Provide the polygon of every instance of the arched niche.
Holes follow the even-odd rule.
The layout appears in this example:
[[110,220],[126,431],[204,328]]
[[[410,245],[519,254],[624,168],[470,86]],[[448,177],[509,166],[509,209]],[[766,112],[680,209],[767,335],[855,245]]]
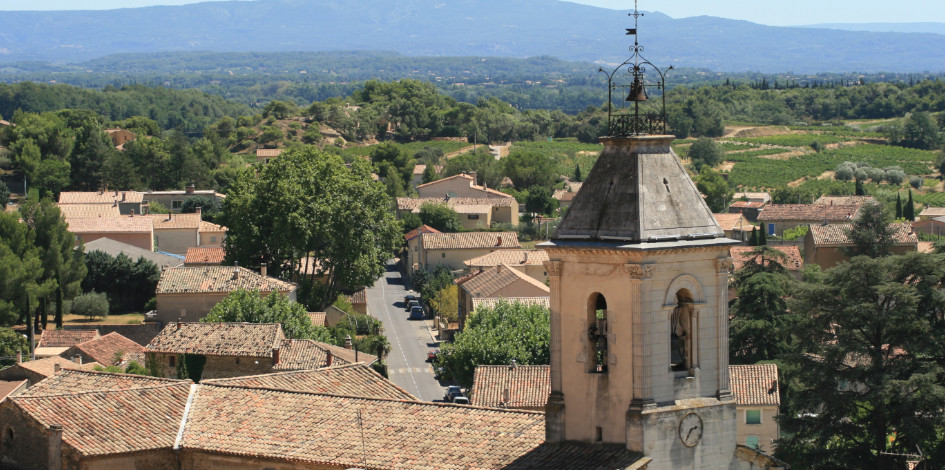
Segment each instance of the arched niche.
[[607,373],[608,369],[607,359],[608,355],[607,332],[608,334],[608,311],[607,302],[605,296],[599,292],[595,292],[588,297],[587,306],[588,344],[589,372],[594,373]]

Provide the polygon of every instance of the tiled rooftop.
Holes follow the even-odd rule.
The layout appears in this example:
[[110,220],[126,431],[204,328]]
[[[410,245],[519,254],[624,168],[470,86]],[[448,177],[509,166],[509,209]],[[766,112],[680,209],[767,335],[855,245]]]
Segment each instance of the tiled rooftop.
[[919,217],[928,218],[932,218],[936,217],[945,216],[945,207],[927,207],[919,213]]
[[874,196],[864,195],[853,195],[839,196],[823,195],[814,202],[814,204],[839,205],[844,205],[861,206],[871,201],[875,201]]
[[265,458],[290,458],[299,462],[351,467],[397,469],[436,469],[501,468],[539,446],[544,440],[544,417],[543,413],[480,408],[467,406],[395,400],[368,399],[265,390],[200,385],[192,403],[181,441],[181,449],[198,449],[216,453]]
[[811,204],[772,204],[765,207],[760,213],[758,217],[759,221],[773,222],[780,221],[822,221],[826,219],[829,222],[840,222],[852,220],[855,216],[860,206],[852,205],[835,205]]
[[[772,246],[770,247],[785,254],[785,259],[782,264],[787,269],[791,271],[799,271],[803,269],[804,265],[804,261],[797,245],[789,245],[787,246]],[[733,270],[737,272],[744,267],[745,263],[751,258],[748,253],[758,247],[746,246],[734,246],[729,248],[731,257],[733,258]],[[760,257],[756,256],[755,261],[760,263]]]
[[770,193],[764,192],[738,192],[733,195],[733,200],[739,200],[743,198],[750,201],[755,200],[766,202],[770,202],[771,198]]
[[423,248],[428,250],[433,249],[493,249],[520,248],[518,237],[516,232],[462,232],[460,233],[451,233],[427,234],[422,237]]
[[91,340],[99,336],[99,332],[93,329],[91,330],[44,330],[41,335],[37,347],[64,347],[68,348],[80,343]]
[[24,392],[19,396],[30,396],[53,395],[87,392],[140,389],[157,387],[185,383],[191,384],[190,380],[176,380],[129,374],[112,373],[86,370],[63,369],[59,372],[39,382]]
[[37,396],[19,396],[11,398],[12,404],[31,416],[43,426],[58,424],[63,427],[62,441],[84,456],[110,455],[158,449],[167,449],[173,446],[191,386],[188,382],[175,385],[136,389]]
[[247,323],[204,323],[172,322],[167,324],[161,332],[147,347],[147,352],[157,352],[181,354],[186,353],[220,356],[272,357],[272,348],[280,346],[284,337],[281,327],[278,323],[267,324]]
[[[852,224],[830,224],[826,225],[816,224],[811,224],[809,229],[815,245],[848,245],[852,243],[847,233],[852,228]],[[889,224],[894,230],[894,244],[898,244],[905,245],[918,243],[917,235],[913,232],[911,224],[907,222]]]
[[475,368],[473,387],[470,393],[472,404],[478,406],[529,409],[543,409],[551,391],[550,366],[546,365],[481,365]]
[[371,364],[377,360],[376,356],[360,351],[356,352],[342,347],[307,339],[291,339],[282,341],[281,346],[279,363],[275,365],[274,370],[295,370],[320,368],[329,366],[328,361],[328,352],[332,353],[332,365],[350,364],[360,362]]
[[722,230],[725,231],[737,230],[748,231],[753,227],[747,219],[741,213],[735,212],[737,213],[713,213],[713,215]]
[[90,370],[96,366],[102,366],[94,361],[93,363],[77,364],[72,360],[57,356],[41,359],[27,361],[17,364],[12,367],[20,367],[45,377],[49,377],[55,373],[55,367],[57,364],[63,369],[69,368]]
[[327,315],[326,312],[308,312],[308,315],[313,325],[320,326],[326,326]]
[[412,230],[404,235],[404,239],[408,241],[416,237],[421,233],[443,233],[438,230],[434,228],[427,225],[423,225],[416,229]]
[[464,261],[465,265],[471,267],[485,267],[496,266],[500,264],[506,264],[512,266],[542,266],[544,262],[549,259],[546,251],[534,249],[532,250],[513,250],[499,250],[474,258]]
[[103,218],[98,217],[72,218],[66,219],[69,231],[73,233],[101,233],[105,232],[118,233],[151,233],[153,229],[152,221],[148,216],[126,216]]
[[72,218],[115,217],[119,217],[120,213],[117,205],[101,204],[62,204],[58,206],[63,216],[68,219]]
[[0,380],[0,401],[2,401],[16,391],[19,390],[27,384],[28,380],[14,380],[10,381],[6,380]]
[[536,293],[535,297],[540,297],[542,293],[550,296],[550,291],[549,287],[538,281],[506,265],[500,265],[492,268],[485,269],[477,275],[465,281],[461,284],[461,288],[468,292],[473,297],[495,297],[498,291],[512,284],[520,281],[532,286],[532,290]]
[[780,399],[778,381],[778,370],[776,364],[758,364],[754,365],[729,365],[730,384],[737,405],[745,405],[780,406]]
[[215,264],[217,265],[223,262],[225,255],[224,248],[222,247],[188,247],[185,257],[185,264]]
[[518,202],[513,198],[463,198],[459,197],[443,198],[439,197],[417,198],[398,197],[397,202],[398,210],[403,211],[410,211],[418,213],[421,207],[424,203],[445,204],[457,211],[462,210],[469,210],[469,207],[483,208],[485,207],[490,209],[495,206],[504,207],[509,207]]
[[456,175],[444,178],[417,186],[418,191],[422,189],[434,188],[438,185],[455,179],[460,179],[467,180],[471,188],[481,191],[484,194],[488,195],[487,197],[509,198],[514,199],[511,195],[489,188],[475,184],[472,176],[465,174]]
[[207,385],[230,386],[249,388],[260,388],[341,396],[417,401],[415,397],[379,374],[366,364],[350,364],[314,370],[305,370],[282,372],[253,376],[205,380],[200,383]]
[[760,208],[765,206],[768,202],[756,201],[735,201],[728,207],[733,208]]
[[96,191],[90,192],[81,192],[68,191],[60,193],[58,204],[112,204],[116,202],[142,203],[143,199],[142,193],[134,191],[108,191],[100,192]]
[[646,468],[646,464],[652,460],[634,452],[627,450],[625,445],[619,444],[587,444],[572,442],[544,444],[524,454],[511,463],[502,467],[503,470],[537,470],[552,469],[585,470],[637,469]]
[[361,304],[366,304],[367,302],[366,293],[366,289],[362,289],[357,291],[350,295],[346,296],[348,301],[354,305]]
[[256,149],[256,158],[270,158],[279,156],[285,149]]
[[224,232],[229,231],[227,227],[213,223],[205,221],[200,221],[198,231],[201,233],[220,232]]
[[120,353],[123,357],[126,354],[143,353],[144,347],[118,333],[113,332],[76,345],[66,352],[68,358],[72,353],[79,352],[91,358],[96,362],[106,365],[116,365],[122,361],[115,361],[116,356]]
[[149,214],[144,217],[152,218],[154,230],[171,229],[197,229],[201,223],[200,215],[193,213],[181,213],[177,214]]
[[553,195],[553,199],[563,202],[570,202],[575,196],[578,193],[574,191],[569,191],[566,189],[560,189],[554,191]]
[[227,266],[202,266],[198,267],[180,267],[167,269],[162,274],[156,290],[156,294],[173,293],[225,293],[232,292],[238,289],[257,290],[263,293],[276,291],[285,293],[290,292],[296,288],[295,284],[270,277],[264,277],[257,273],[246,268]]

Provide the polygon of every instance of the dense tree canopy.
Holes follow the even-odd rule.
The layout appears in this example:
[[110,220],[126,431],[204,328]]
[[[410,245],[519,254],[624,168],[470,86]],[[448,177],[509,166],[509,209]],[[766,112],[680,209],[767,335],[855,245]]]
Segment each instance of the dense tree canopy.
[[314,339],[320,341],[329,341],[330,335],[326,327],[313,325],[305,307],[298,303],[289,300],[285,295],[275,292],[264,297],[257,291],[238,289],[216,304],[207,315],[201,318],[200,322],[237,322],[260,323],[278,323],[282,325],[283,331],[288,338],[306,339]]
[[151,261],[141,256],[135,262],[123,252],[114,257],[97,249],[85,254],[84,259],[88,272],[82,283],[82,290],[86,292],[94,291],[108,295],[111,313],[142,312],[149,300],[153,299],[157,284],[161,275],[159,267]]

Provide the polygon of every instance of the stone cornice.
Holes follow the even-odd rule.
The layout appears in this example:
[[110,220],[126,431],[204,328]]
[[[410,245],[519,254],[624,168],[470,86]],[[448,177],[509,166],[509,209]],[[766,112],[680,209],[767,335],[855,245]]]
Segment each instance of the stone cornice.
[[543,263],[543,264],[547,271],[549,276],[560,276],[563,266],[563,262],[558,260],[551,260]]
[[730,257],[721,257],[716,260],[716,267],[718,273],[729,273],[733,266],[733,259]]
[[652,264],[646,264],[628,263],[623,266],[625,272],[633,279],[648,279],[653,277],[654,267]]

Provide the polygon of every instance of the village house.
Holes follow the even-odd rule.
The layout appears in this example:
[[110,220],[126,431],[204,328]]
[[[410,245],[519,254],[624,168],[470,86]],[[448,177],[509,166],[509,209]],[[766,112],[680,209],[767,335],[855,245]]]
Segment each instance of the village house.
[[202,246],[198,247],[189,247],[186,252],[184,260],[184,267],[210,266],[216,266],[221,265],[225,257],[225,253],[223,247],[211,247]]
[[[198,246],[222,246],[227,231],[227,227],[201,220],[198,227],[198,231],[199,237]],[[199,208],[196,214],[201,214],[201,210]]]
[[[807,263],[817,264],[823,269],[828,269],[850,258],[847,251],[855,247],[848,234],[852,228],[852,224],[811,224],[808,232],[804,240],[804,257]],[[894,229],[893,242],[889,248],[891,254],[899,255],[918,250],[918,239],[909,222],[889,224]]]
[[420,269],[432,270],[441,264],[451,270],[461,270],[466,268],[464,261],[474,258],[499,250],[520,248],[517,232],[472,232],[450,233],[420,233],[418,237],[419,242],[416,256],[411,256],[416,260],[411,267],[410,273]]
[[504,264],[496,266],[465,277],[457,283],[459,287],[459,331],[463,331],[466,319],[474,312],[473,303],[475,299],[494,298],[521,298],[548,297],[550,293],[548,286]]
[[113,332],[76,344],[65,351],[60,355],[66,359],[81,357],[82,363],[96,362],[104,366],[119,365],[124,365],[133,360],[143,366],[145,347],[115,332]]
[[286,149],[263,149],[259,148],[261,149],[256,149],[256,153],[257,163],[267,164],[271,161],[279,156]]
[[540,411],[544,410],[551,390],[550,371],[550,366],[546,365],[480,365],[475,368],[473,386],[470,392],[470,404],[477,406]]
[[181,267],[164,270],[156,288],[157,319],[166,323],[179,320],[196,321],[208,313],[212,307],[231,293],[239,289],[258,291],[261,296],[266,296],[273,292],[284,294],[293,302],[296,298],[297,284],[266,276],[264,268],[260,274],[238,266],[203,266],[199,267]]
[[188,184],[184,190],[150,191],[139,193],[143,203],[148,204],[154,200],[175,213],[179,213],[185,202],[190,199],[200,198],[211,199],[219,205],[226,196],[213,190],[196,190],[194,184]]
[[125,143],[136,140],[136,134],[128,130],[119,128],[117,128],[104,130],[112,141],[114,146],[119,150],[123,150]]
[[779,428],[776,418],[779,414],[780,398],[777,364],[756,364],[754,365],[730,365],[729,372],[732,392],[735,398],[737,419],[736,442],[772,454],[775,449],[774,441],[780,437]]
[[62,355],[70,348],[76,345],[100,337],[99,333],[97,329],[85,330],[48,330],[43,330],[34,350],[34,356],[37,358],[42,358]]
[[804,225],[835,223],[848,223],[854,219],[860,206],[852,205],[806,204],[772,204],[764,208],[759,215],[757,220],[767,235],[772,236],[783,236],[785,230]]
[[[415,188],[422,183],[423,175],[429,165],[421,164],[416,164],[413,169],[410,185]],[[438,175],[442,173],[443,169],[443,165],[433,165],[433,171]]]
[[935,207],[929,206],[922,210],[918,215],[919,220],[925,220],[934,218],[945,217],[945,207]]
[[173,256],[168,254],[142,249],[142,248],[105,237],[84,244],[85,248],[85,253],[90,253],[94,251],[100,251],[114,257],[123,254],[135,262],[142,257],[152,262],[162,270],[173,267],[184,266],[184,260],[177,256]]
[[121,215],[119,210],[118,203],[112,204],[56,204],[65,219],[75,218],[103,218],[118,217]]
[[744,215],[746,219],[753,223],[757,221],[758,215],[762,209],[771,203],[771,197],[769,193],[765,192],[738,192],[733,195],[733,201],[728,208],[728,213],[740,213]]
[[25,380],[0,380],[0,403],[9,397],[17,395],[28,389],[28,381],[24,379]]
[[404,234],[405,244],[405,250],[401,259],[404,269],[410,276],[414,271],[418,270],[421,264],[420,259],[420,245],[421,241],[420,237],[422,233],[443,233],[438,230],[427,225],[423,225]]
[[156,250],[183,256],[190,247],[199,246],[199,238],[198,231],[201,221],[198,213],[180,214],[167,213],[169,214],[151,214],[144,216],[152,219]]
[[117,205],[120,215],[130,215],[135,214],[140,215],[145,213],[142,193],[134,191],[107,191],[102,190],[90,192],[66,191],[60,193],[58,200],[58,204],[60,208],[65,205],[92,205],[113,206]]
[[97,217],[87,218],[71,218],[65,220],[69,231],[75,235],[77,244],[90,242],[103,238],[107,238],[134,246],[147,251],[154,251],[154,233],[152,220],[146,216],[139,216],[131,215],[118,217],[102,218]]
[[922,233],[939,237],[945,236],[945,216],[944,216],[922,219],[912,223],[913,230],[918,233]]
[[443,198],[447,197],[454,198],[515,198],[510,195],[499,191],[475,184],[475,176],[467,173],[462,173],[457,175],[444,178],[417,186],[417,191],[420,198]]
[[470,272],[475,272],[481,269],[492,268],[499,265],[504,264],[543,283],[547,283],[548,277],[544,262],[548,260],[547,254],[542,250],[517,250],[512,249],[508,250],[500,250],[467,260],[464,263]]
[[714,213],[713,216],[723,231],[726,237],[731,239],[738,240],[742,242],[747,242],[754,227],[742,213]]
[[29,361],[19,361],[15,365],[0,370],[0,380],[12,381],[27,380],[30,386],[34,385],[63,369],[82,369],[89,370],[101,365],[97,363],[81,363],[81,357],[78,362],[58,356],[51,357]]
[[508,224],[514,226],[519,224],[519,205],[514,198],[500,198],[496,197],[488,198],[481,197],[477,198],[441,196],[442,197],[412,198],[400,197],[396,198],[398,217],[402,217],[406,213],[420,213],[421,208],[425,203],[446,205],[457,212],[462,228],[469,230],[480,228],[489,228],[493,223]]
[[813,202],[815,204],[826,205],[849,206],[854,206],[859,207],[872,202],[876,201],[874,197],[869,195],[845,195],[841,196],[831,195],[823,195]]

